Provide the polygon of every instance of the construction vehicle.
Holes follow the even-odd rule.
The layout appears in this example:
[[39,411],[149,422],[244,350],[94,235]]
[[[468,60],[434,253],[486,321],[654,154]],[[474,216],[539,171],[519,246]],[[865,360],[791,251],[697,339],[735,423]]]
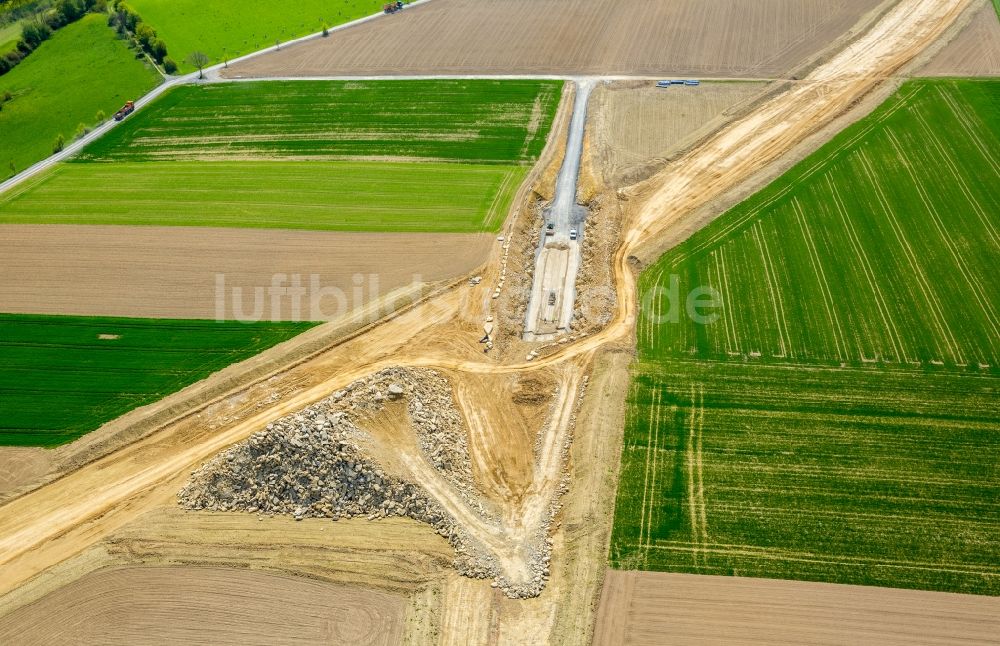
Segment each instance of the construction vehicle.
[[383,6],[383,10],[385,14],[389,14],[394,13],[401,10],[405,4],[400,0],[395,1],[397,2],[387,3]]
[[114,120],[119,121],[123,120],[126,116],[133,112],[135,108],[133,101],[127,101],[123,107],[117,111],[114,115]]
[[657,81],[656,86],[659,88],[669,88],[671,84],[672,83],[668,80],[659,80],[661,81]]
[[554,223],[550,222],[546,225],[545,235],[548,236],[553,236],[555,232],[554,229]]
[[693,80],[686,80],[685,79],[684,84],[688,86],[696,86],[700,85],[700,81],[699,80],[695,80],[691,79]]
[[578,232],[575,228],[570,230],[569,235],[570,236],[570,240],[576,240],[578,236]]

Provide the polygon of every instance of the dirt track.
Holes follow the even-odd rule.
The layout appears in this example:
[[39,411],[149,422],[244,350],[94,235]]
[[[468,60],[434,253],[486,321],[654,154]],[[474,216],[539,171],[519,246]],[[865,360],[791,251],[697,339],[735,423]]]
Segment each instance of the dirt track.
[[[148,510],[167,503],[191,467],[279,416],[295,410],[366,374],[388,365],[434,366],[452,373],[527,374],[544,368],[556,370],[570,387],[591,364],[592,352],[631,336],[636,315],[635,282],[627,257],[639,246],[682,222],[685,216],[783,155],[808,133],[831,121],[938,37],[968,4],[968,0],[903,0],[870,33],[797,84],[724,129],[700,146],[667,166],[665,170],[631,195],[631,218],[625,228],[625,242],[615,259],[619,310],[608,328],[527,364],[500,363],[484,358],[476,342],[489,289],[455,288],[281,376],[280,382],[296,384],[296,392],[275,405],[259,406],[263,400],[249,400],[222,419],[187,419],[0,508],[0,551],[3,569],[0,586],[5,592],[45,568],[83,550]],[[518,541],[557,480],[562,465],[553,452],[569,431],[558,421],[543,438],[543,447],[533,480],[538,496],[512,507],[512,526],[504,527],[508,538]],[[499,626],[518,627],[508,635],[548,634],[558,607],[525,605],[533,611],[501,616]],[[504,411],[485,399],[482,406],[487,419],[502,419]],[[505,441],[502,424],[496,424],[493,441]],[[511,555],[521,546],[509,545]]]
[[628,2],[611,0],[436,0],[391,17],[332,34],[329,38],[296,45],[234,65],[222,71],[224,77],[474,73],[479,74],[680,74],[721,77],[772,77],[784,75],[849,30],[865,14],[879,6],[882,0],[767,0],[729,0],[723,3],[700,0],[674,0],[670,2]]
[[595,631],[594,646],[650,646],[663,643],[663,636],[669,634],[671,644],[791,643],[810,644],[874,643],[881,644],[990,644],[1000,633],[1000,599],[980,596],[776,580],[649,572],[623,572],[611,570],[607,574]]
[[[217,274],[225,275],[223,316],[230,319],[254,315],[254,288],[269,289],[274,275],[300,276],[302,287],[308,291],[296,318],[290,297],[280,299],[279,319],[317,320],[331,317],[338,309],[338,299],[331,295],[321,298],[314,313],[309,304],[312,276],[316,276],[320,290],[340,290],[351,309],[413,281],[436,282],[464,275],[485,262],[495,238],[487,234],[386,234],[178,227],[139,227],[51,225],[2,225],[0,229],[0,311],[11,312],[171,318],[217,318]],[[263,319],[273,319],[270,301],[262,309]],[[241,290],[238,308],[234,303],[234,288]]]

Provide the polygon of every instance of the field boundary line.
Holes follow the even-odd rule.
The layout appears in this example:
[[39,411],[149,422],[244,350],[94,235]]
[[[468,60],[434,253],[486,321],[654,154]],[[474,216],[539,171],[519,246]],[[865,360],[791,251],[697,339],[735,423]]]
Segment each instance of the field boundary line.
[[[691,400],[686,447],[687,480],[688,506],[691,538],[689,543],[692,547],[693,564],[697,566],[701,546],[700,533],[700,521],[698,507],[698,500],[696,496],[695,453],[695,441],[697,419],[696,392],[696,386],[693,382],[690,387],[690,396]],[[647,550],[651,546],[647,544]]]
[[700,521],[700,543],[703,549],[709,544],[707,524],[707,506],[704,488],[703,467],[703,433],[705,408],[704,401],[704,384],[698,383],[699,402],[698,406],[697,437],[695,452],[698,482],[698,490]]

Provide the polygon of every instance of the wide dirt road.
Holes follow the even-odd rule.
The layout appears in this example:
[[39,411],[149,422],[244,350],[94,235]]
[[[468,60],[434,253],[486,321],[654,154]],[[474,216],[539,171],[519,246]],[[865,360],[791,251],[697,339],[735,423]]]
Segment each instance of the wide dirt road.
[[[632,335],[637,310],[635,277],[627,259],[632,252],[701,206],[767,166],[815,130],[832,121],[934,41],[952,23],[971,0],[903,0],[856,43],[817,69],[808,79],[770,100],[655,176],[633,200],[632,220],[625,225],[625,241],[615,258],[619,310],[605,331],[562,347],[559,351],[527,364],[499,364],[484,358],[474,342],[479,301],[463,301],[460,290],[451,290],[394,319],[328,351],[325,355],[295,369],[294,374],[310,385],[276,404],[259,400],[257,412],[238,421],[203,419],[177,423],[47,486],[0,507],[0,592],[11,589],[28,577],[100,540],[143,510],[170,500],[187,471],[210,455],[248,436],[268,421],[320,399],[345,384],[388,365],[438,367],[461,379],[462,373],[527,373],[547,366],[580,373],[588,368],[591,351]],[[541,492],[549,489],[561,461],[543,460],[534,478]],[[521,534],[512,530],[506,534],[516,540]],[[557,443],[562,429],[550,438]]]

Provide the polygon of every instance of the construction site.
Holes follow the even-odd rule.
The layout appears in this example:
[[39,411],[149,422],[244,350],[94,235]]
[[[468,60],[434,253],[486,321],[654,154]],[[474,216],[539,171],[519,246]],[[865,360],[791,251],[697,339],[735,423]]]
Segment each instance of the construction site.
[[[1000,597],[733,576],[709,576],[608,567],[624,437],[644,301],[640,272],[867,115],[914,76],[997,75],[1000,27],[984,0],[853,0],[846,2],[643,3],[627,12],[619,2],[427,1],[385,4],[379,18],[205,70],[204,85],[302,79],[540,78],[564,81],[547,139],[496,233],[395,233],[230,229],[214,238],[193,227],[149,227],[123,238],[113,225],[7,224],[0,240],[0,300],[5,312],[210,319],[217,304],[201,288],[218,272],[240,285],[262,285],[272,274],[321,272],[347,293],[357,272],[381,275],[384,292],[364,296],[354,309],[54,449],[0,447],[0,643],[658,644],[663,643],[992,643],[1000,633]],[[113,118],[127,125],[147,104],[137,97]]]

